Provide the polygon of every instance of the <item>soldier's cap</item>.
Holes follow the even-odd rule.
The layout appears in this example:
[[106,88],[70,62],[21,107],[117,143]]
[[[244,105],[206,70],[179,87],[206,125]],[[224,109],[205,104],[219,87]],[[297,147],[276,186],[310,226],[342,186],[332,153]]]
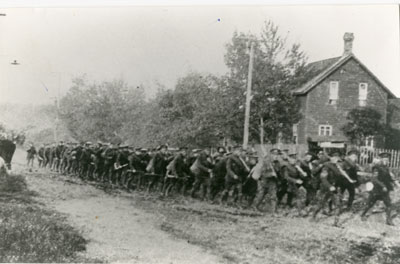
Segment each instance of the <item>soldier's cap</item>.
[[104,144],[100,141],[97,141],[97,144],[102,145]]
[[147,152],[149,150],[145,148],[141,148],[140,151],[145,152]]
[[272,148],[270,151],[271,154],[276,154],[277,155],[281,154],[281,151],[280,150],[276,148]]
[[381,154],[380,152],[378,156],[381,158],[390,158],[391,156],[391,154],[387,152],[382,152]]
[[129,148],[129,145],[125,144],[123,144],[119,145],[120,150],[121,149],[124,149]]
[[85,143],[87,144],[85,145],[91,145],[93,143],[89,141]]
[[359,151],[357,149],[353,148],[351,149],[347,152],[348,157],[349,156],[353,154],[358,155],[359,153]]
[[192,151],[193,153],[197,153],[201,151],[201,149],[193,149]]
[[296,158],[297,156],[297,152],[293,151],[289,151],[291,152],[288,152],[288,156],[291,158]]
[[284,150],[280,151],[288,154],[289,153],[289,149],[282,149]]

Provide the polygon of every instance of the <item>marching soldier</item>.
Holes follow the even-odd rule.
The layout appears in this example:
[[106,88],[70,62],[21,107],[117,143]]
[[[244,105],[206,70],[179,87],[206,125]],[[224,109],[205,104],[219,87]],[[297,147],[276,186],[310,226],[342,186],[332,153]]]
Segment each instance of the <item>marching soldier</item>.
[[347,205],[346,210],[351,210],[352,205],[355,197],[356,189],[360,184],[358,177],[358,172],[362,169],[358,166],[357,162],[358,158],[358,150],[354,149],[351,149],[347,154],[346,158],[345,158],[341,164],[341,167],[344,171],[353,181],[354,182],[344,181],[343,180],[343,185],[341,189],[342,193],[342,194],[347,190],[349,194],[348,202]]
[[[168,163],[167,158],[167,154],[168,146],[164,145],[161,145],[158,149],[149,163],[148,168],[146,168],[146,171],[151,174],[151,178],[149,184],[148,182],[147,192],[150,192],[153,187],[157,185],[159,185],[163,183],[162,179],[164,178],[166,172],[166,168]],[[159,187],[161,186],[156,186]]]
[[33,144],[31,144],[29,149],[27,151],[27,165],[33,167],[34,163],[34,158],[36,157],[37,153],[36,149]]
[[38,156],[37,154],[38,160],[39,168],[43,167],[44,161],[44,152],[45,148],[44,146],[46,145],[42,144],[39,149],[38,152]]
[[213,166],[209,159],[210,157],[210,149],[206,148],[199,154],[193,164],[190,168],[191,171],[195,177],[195,180],[192,187],[191,193],[191,197],[194,198],[195,194],[195,193],[200,186],[201,192],[201,199],[204,199],[205,195],[211,191],[210,188],[211,183],[210,178],[212,171]]
[[226,162],[229,156],[225,155],[222,157],[219,156],[216,160],[216,162],[212,170],[210,182],[210,190],[208,194],[208,200],[212,203],[214,203],[214,199],[218,192],[222,191],[224,187],[225,178],[226,174]]
[[62,154],[64,147],[64,142],[62,141],[60,141],[58,145],[55,148],[55,160],[53,165],[53,169],[57,172],[59,171],[61,162]]
[[187,147],[181,147],[175,156],[173,160],[171,161],[167,167],[167,171],[166,176],[164,182],[164,189],[163,193],[166,197],[175,185],[179,191],[181,187],[181,194],[185,194],[186,182],[188,178],[188,170],[187,166],[185,162],[185,158],[187,153]]
[[313,164],[314,154],[308,151],[305,155],[304,159],[299,161],[300,167],[302,173],[305,173],[303,180],[303,187],[306,189],[307,193],[305,204],[305,206],[307,206],[311,204],[315,199],[318,188],[318,182],[314,176],[313,172],[312,174],[313,168]]
[[373,184],[373,188],[369,195],[366,206],[361,215],[363,221],[366,221],[366,215],[369,209],[373,207],[377,201],[383,201],[386,207],[386,225],[394,225],[391,215],[392,207],[390,195],[390,191],[393,191],[393,186],[394,180],[393,180],[388,166],[389,162],[390,154],[388,153],[382,153],[378,156],[381,158],[381,164],[376,165],[372,170],[373,174],[372,182]]
[[293,199],[296,199],[296,207],[300,216],[302,216],[302,212],[303,206],[302,202],[299,196],[299,189],[304,182],[305,175],[302,173],[304,173],[299,167],[297,163],[297,153],[292,152],[287,155],[288,162],[284,163],[281,168],[281,176],[287,183],[287,191],[286,189],[287,197],[287,205],[292,208],[292,203]]
[[242,185],[247,175],[250,171],[248,167],[245,162],[241,156],[241,146],[236,146],[234,149],[233,154],[229,156],[226,162],[226,172],[224,189],[221,195],[221,203],[224,203],[225,200],[237,190],[237,197],[235,200],[241,201],[242,197]]
[[126,178],[125,185],[125,186],[129,191],[132,187],[132,183],[136,181],[136,187],[137,189],[141,187],[141,183],[142,179],[145,174],[147,164],[145,159],[143,159],[143,155],[144,149],[140,148],[136,148],[135,152],[130,153],[128,157],[128,171],[127,169],[125,180]]
[[130,153],[129,152],[129,146],[127,145],[121,145],[116,153],[116,161],[114,165],[114,172],[116,180],[116,184],[119,185],[123,185],[125,182],[125,176],[126,172],[128,169],[129,162],[128,158]]
[[339,217],[342,211],[342,192],[340,189],[344,180],[352,181],[351,179],[347,178],[348,176],[344,174],[338,165],[340,158],[340,153],[336,151],[332,155],[330,162],[324,163],[322,169],[320,173],[320,178],[321,182],[320,187],[320,198],[318,203],[316,209],[313,214],[313,219],[316,220],[317,215],[324,207],[329,200],[335,208],[335,213],[334,226],[339,226]]
[[269,157],[265,154],[263,158],[260,158],[257,164],[253,169],[251,174],[253,179],[257,181],[257,192],[256,197],[254,201],[254,210],[261,210],[260,207],[266,193],[268,196],[267,200],[269,201],[272,214],[275,214],[277,210],[277,185],[279,169],[280,168],[278,159],[279,153],[279,149],[271,149]]
[[49,165],[50,167],[51,163],[51,146],[48,144],[45,148],[44,154],[45,156],[44,163],[44,167],[47,167]]
[[90,147],[92,143],[90,142],[86,142],[79,157],[79,162],[81,166],[79,173],[79,176],[83,179],[89,179],[89,169],[91,161],[91,157],[92,151]]

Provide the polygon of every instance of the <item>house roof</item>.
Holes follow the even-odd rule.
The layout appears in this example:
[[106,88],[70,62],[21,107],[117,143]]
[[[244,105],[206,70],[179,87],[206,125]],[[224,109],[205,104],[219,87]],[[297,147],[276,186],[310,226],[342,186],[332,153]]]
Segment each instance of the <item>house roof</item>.
[[319,61],[313,62],[307,65],[307,70],[315,73],[311,79],[299,88],[295,89],[293,93],[296,95],[303,95],[307,93],[331,74],[341,66],[351,59],[354,59],[366,72],[370,74],[373,79],[387,92],[390,98],[397,98],[376,76],[352,53],[346,56],[332,58]]

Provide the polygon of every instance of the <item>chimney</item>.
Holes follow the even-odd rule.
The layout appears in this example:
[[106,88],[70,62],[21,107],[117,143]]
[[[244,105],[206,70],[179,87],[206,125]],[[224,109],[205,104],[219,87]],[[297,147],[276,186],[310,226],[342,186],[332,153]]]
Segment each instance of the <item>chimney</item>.
[[352,49],[354,37],[354,34],[352,33],[346,32],[344,35],[343,40],[344,38],[344,51],[343,56],[346,56],[352,53]]

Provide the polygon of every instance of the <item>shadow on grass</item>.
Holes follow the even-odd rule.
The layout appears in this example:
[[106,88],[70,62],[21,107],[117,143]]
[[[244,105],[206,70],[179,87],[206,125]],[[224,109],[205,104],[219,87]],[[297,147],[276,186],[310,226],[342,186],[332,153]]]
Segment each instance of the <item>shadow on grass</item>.
[[88,241],[76,230],[68,224],[65,218],[60,214],[56,212],[45,208],[32,198],[38,194],[28,190],[26,182],[23,176],[19,175],[13,175],[5,178],[0,178],[0,262],[68,262],[100,262],[97,260],[89,260],[79,256],[78,253],[86,251],[86,245]]

